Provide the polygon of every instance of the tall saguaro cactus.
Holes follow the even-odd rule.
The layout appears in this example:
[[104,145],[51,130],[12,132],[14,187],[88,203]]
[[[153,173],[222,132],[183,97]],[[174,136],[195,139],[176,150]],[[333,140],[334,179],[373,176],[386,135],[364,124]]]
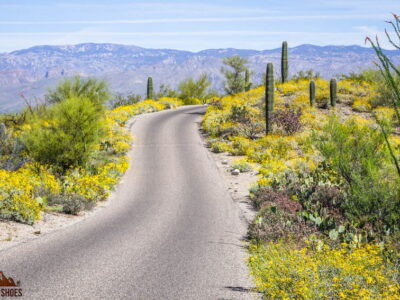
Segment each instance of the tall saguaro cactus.
[[274,106],[274,70],[272,62],[267,64],[266,76],[266,80],[265,99],[265,106],[266,128],[266,133],[267,135],[271,133],[272,131],[272,122]]
[[310,106],[314,106],[315,104],[315,98],[316,94],[315,89],[315,83],[313,80],[310,82],[309,91],[310,89],[309,95],[310,93]]
[[154,95],[153,82],[152,77],[148,77],[147,86],[147,99],[153,99]]
[[336,106],[337,96],[337,84],[336,79],[331,79],[330,82],[330,104],[333,108],[334,107]]
[[281,75],[282,83],[284,83],[288,81],[288,44],[285,40],[282,44],[281,64]]

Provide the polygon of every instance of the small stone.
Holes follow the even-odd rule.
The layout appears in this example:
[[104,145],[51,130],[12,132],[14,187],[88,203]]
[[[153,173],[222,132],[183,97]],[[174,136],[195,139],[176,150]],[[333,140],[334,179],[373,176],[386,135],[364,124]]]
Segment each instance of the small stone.
[[234,191],[235,193],[239,191],[237,190],[236,188]]
[[224,165],[227,165],[228,163],[228,161],[227,160],[223,160],[221,163]]
[[232,170],[231,174],[234,175],[239,175],[240,173],[241,172],[237,169],[233,169],[235,170]]

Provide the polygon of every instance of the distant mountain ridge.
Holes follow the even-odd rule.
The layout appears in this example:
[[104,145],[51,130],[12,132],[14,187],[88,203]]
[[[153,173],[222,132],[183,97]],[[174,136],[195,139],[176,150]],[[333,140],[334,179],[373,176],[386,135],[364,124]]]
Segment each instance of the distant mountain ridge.
[[[223,79],[220,70],[223,57],[238,55],[248,58],[254,82],[261,82],[261,76],[267,62],[274,62],[279,73],[281,49],[262,50],[240,49],[229,48],[225,49],[211,49],[194,52],[169,49],[151,49],[130,45],[86,43],[83,44],[58,46],[36,46],[26,49],[0,54],[0,111],[11,111],[20,109],[24,104],[20,96],[21,92],[29,99],[42,98],[48,87],[54,86],[61,79],[75,75],[100,77],[108,81],[113,92],[124,93],[132,92],[144,95],[147,76],[153,76],[156,90],[160,84],[166,84],[175,88],[180,81],[188,77],[196,77],[203,73],[208,73],[215,88],[221,89]],[[359,71],[372,66],[376,57],[373,49],[356,46],[318,46],[306,44],[289,49],[290,71],[292,75],[300,70],[313,69],[326,78],[339,74]],[[385,51],[398,65],[400,62],[400,51],[389,50]]]

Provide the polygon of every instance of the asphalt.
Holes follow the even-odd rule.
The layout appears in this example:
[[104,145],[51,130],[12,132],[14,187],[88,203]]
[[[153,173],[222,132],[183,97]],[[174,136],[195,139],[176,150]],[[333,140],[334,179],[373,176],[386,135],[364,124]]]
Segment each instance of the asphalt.
[[246,254],[243,240],[246,230],[245,224],[241,221],[239,209],[229,196],[225,185],[208,150],[204,148],[198,125],[205,110],[204,106],[192,106],[140,116],[133,123],[134,146],[130,152],[131,166],[114,193],[109,206],[98,211],[92,216],[66,228],[45,235],[0,252],[0,270],[6,275],[20,281],[23,294],[25,299],[254,299],[248,290],[252,285],[245,262]]

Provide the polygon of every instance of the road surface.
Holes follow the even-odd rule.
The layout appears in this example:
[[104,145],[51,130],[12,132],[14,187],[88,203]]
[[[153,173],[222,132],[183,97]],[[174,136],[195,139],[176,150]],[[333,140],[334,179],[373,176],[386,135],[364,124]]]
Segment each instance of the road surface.
[[247,290],[252,285],[246,266],[242,238],[246,231],[246,227],[239,218],[239,211],[228,194],[214,162],[204,146],[197,127],[205,110],[204,106],[192,106],[178,109],[139,116],[132,127],[135,140],[131,155],[131,167],[126,173],[112,198],[110,205],[78,223],[0,252],[0,271],[20,281],[24,297],[28,299],[248,299],[254,299]]

